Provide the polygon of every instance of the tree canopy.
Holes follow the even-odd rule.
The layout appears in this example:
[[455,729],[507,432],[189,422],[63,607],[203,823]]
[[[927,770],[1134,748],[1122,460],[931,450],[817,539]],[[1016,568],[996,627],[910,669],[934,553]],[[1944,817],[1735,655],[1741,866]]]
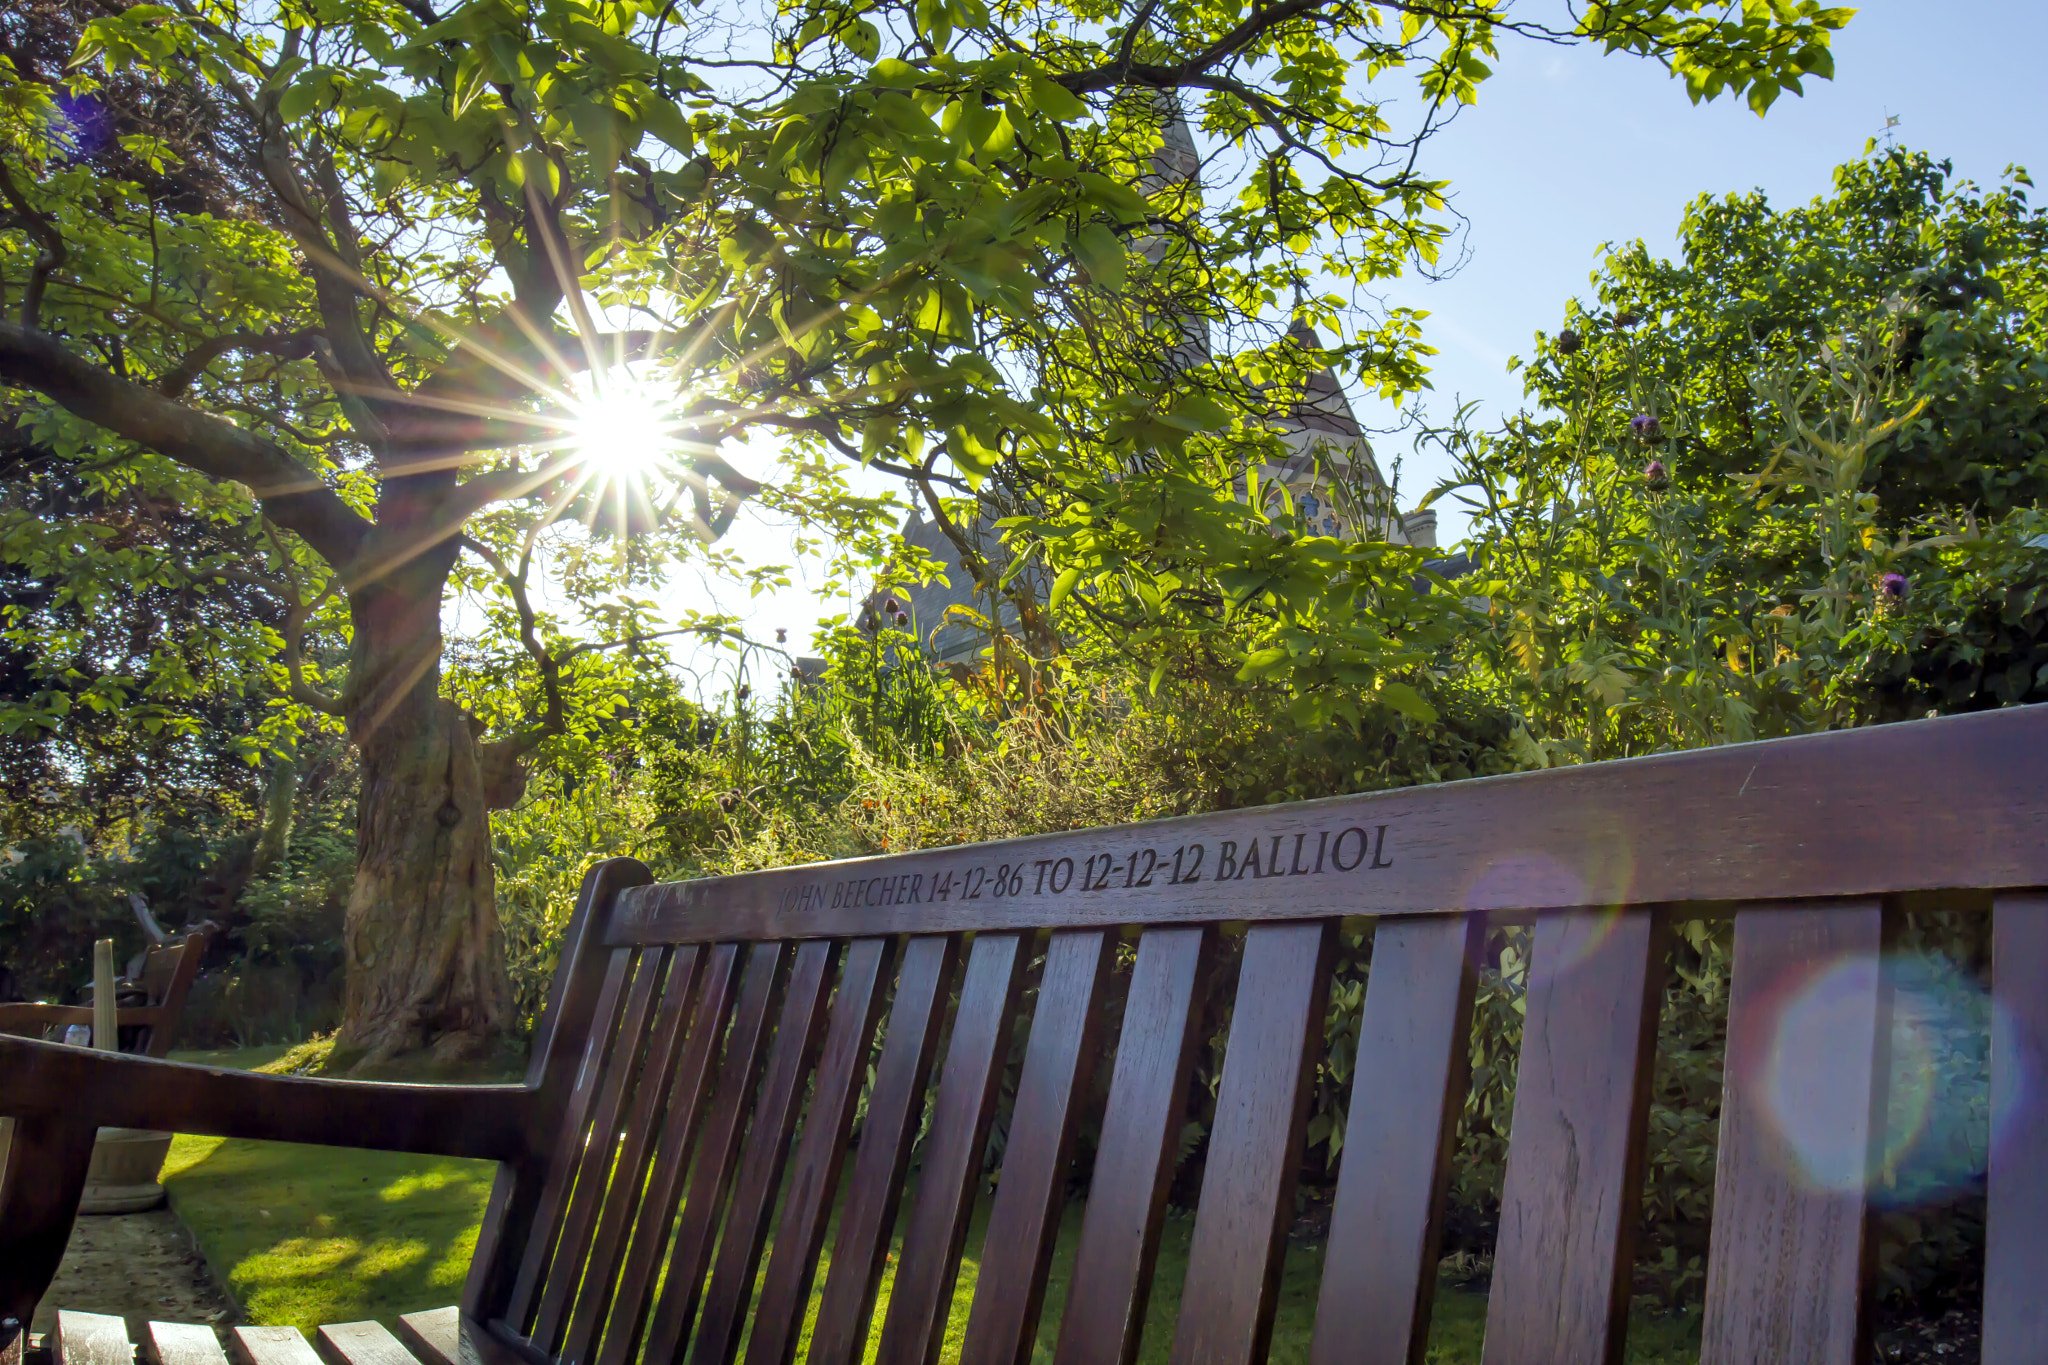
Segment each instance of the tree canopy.
[[[1248,676],[1275,677],[1327,710],[1342,683],[1409,705],[1396,676],[1416,656],[1382,621],[1414,596],[1412,561],[1385,548],[1271,533],[1266,508],[1243,487],[1259,422],[1331,361],[1390,394],[1422,384],[1428,350],[1412,313],[1352,313],[1337,293],[1435,262],[1450,221],[1422,153],[1447,111],[1474,98],[1502,41],[1585,43],[1665,64],[1695,100],[1737,94],[1757,109],[1831,69],[1828,38],[1850,15],[1806,0],[1619,0],[1532,18],[1484,0],[1066,3],[791,3],[752,16],[649,0],[302,0],[252,7],[216,0],[100,6],[45,1],[11,24],[0,84],[1,377],[17,448],[71,471],[95,508],[137,499],[221,525],[235,553],[139,554],[92,514],[10,505],[4,542],[61,595],[94,580],[158,578],[181,593],[258,592],[272,605],[218,624],[211,657],[259,682],[279,745],[294,727],[340,722],[362,752],[361,861],[349,909],[349,1046],[377,1056],[429,1043],[459,1052],[503,1027],[507,997],[492,905],[487,810],[517,797],[529,757],[568,726],[573,660],[720,622],[658,619],[649,590],[756,497],[839,544],[852,562],[882,553],[885,505],[850,494],[844,471],[858,464],[903,478],[938,518],[985,479],[1013,488],[1063,594],[1077,586],[1134,636],[1242,624],[1231,645]],[[13,725],[49,725],[72,705],[132,708],[199,681],[160,647],[145,665],[103,650],[89,680],[52,616],[15,613],[6,626],[41,676],[8,701]],[[442,692],[443,602],[455,588],[477,595],[527,654],[539,703],[492,733]],[[665,459],[597,459],[578,433],[629,384],[653,384],[667,408]],[[783,442],[785,467],[765,485],[735,470],[720,450],[757,429]],[[1208,152],[1162,175],[1163,126],[1183,109]],[[557,619],[534,605],[544,575],[581,619]],[[1296,316],[1337,331],[1329,348],[1288,336]],[[76,47],[58,51],[36,19],[62,20]]]

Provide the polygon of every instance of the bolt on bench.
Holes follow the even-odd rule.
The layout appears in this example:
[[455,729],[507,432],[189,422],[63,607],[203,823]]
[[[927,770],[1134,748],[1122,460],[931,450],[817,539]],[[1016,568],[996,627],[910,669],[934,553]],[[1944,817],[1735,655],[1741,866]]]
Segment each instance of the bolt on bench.
[[[1891,920],[1912,905],[1994,915],[1993,1145],[1983,1331],[1985,1365],[2048,1362],[2048,801],[2048,708],[2029,708],[1523,775],[660,886],[626,859],[599,864],[586,881],[524,1086],[430,1087],[252,1076],[0,1038],[0,1109],[19,1125],[0,1183],[0,1312],[16,1341],[61,1254],[97,1124],[489,1158],[502,1162],[460,1306],[399,1324],[419,1358],[499,1365],[729,1365],[791,1365],[816,1293],[808,1365],[858,1365],[874,1335],[882,1365],[928,1365],[938,1358],[1013,1028],[1025,1030],[1023,1060],[960,1358],[969,1365],[1021,1365],[1031,1354],[1077,1126],[1099,1116],[1100,1138],[1054,1358],[1058,1365],[1129,1365],[1139,1344],[1197,1031],[1194,1009],[1223,923],[1245,926],[1232,1018],[1172,1349],[1173,1365],[1245,1365],[1266,1356],[1338,917],[1376,916],[1376,935],[1311,1354],[1312,1365],[1391,1365],[1422,1360],[1464,1073],[1476,954],[1489,921],[1534,922],[1532,971],[1485,1344],[1486,1365],[1620,1361],[1668,921],[1732,914],[1735,954],[1702,1353],[1706,1365],[1847,1365],[1868,1358],[1869,1210],[1886,1097],[1887,978],[1875,968]],[[1826,1170],[1775,1119],[1766,1079],[1784,1050],[1828,1062],[1807,1119],[1826,1128]],[[1138,945],[1101,1114],[1084,1114],[1106,976],[1123,933]],[[375,1323],[322,1329],[320,1351],[349,1365],[405,1365],[406,1347]],[[64,1365],[127,1365],[101,1320],[65,1313],[55,1348]],[[886,1304],[875,1305],[930,1088],[929,1125]],[[305,1342],[247,1328],[233,1345],[260,1365],[291,1365]],[[170,1332],[153,1349],[159,1365],[218,1365],[220,1345]],[[1787,995],[1818,972],[1835,971],[1828,1010],[1784,1013]],[[1020,981],[1040,953],[1036,1007],[1020,1019]]]

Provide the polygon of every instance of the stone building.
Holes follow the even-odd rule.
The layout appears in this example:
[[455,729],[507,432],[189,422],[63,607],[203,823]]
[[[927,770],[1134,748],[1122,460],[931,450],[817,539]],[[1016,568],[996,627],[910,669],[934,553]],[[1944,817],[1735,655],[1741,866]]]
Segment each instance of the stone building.
[[[1335,373],[1326,368],[1313,376],[1287,412],[1272,419],[1288,453],[1259,470],[1261,489],[1286,488],[1296,508],[1317,534],[1376,539],[1427,548],[1436,546],[1436,514],[1432,509],[1400,514],[1392,506],[1393,493]],[[892,624],[885,609],[891,600],[941,662],[966,662],[986,644],[986,630],[952,608],[963,608],[985,619],[992,605],[978,594],[955,545],[936,523],[915,509],[902,529],[903,538],[946,566],[944,582],[871,594],[860,618],[863,629]],[[1175,109],[1167,113],[1147,190],[1161,183],[1199,187],[1200,157],[1184,118]],[[983,556],[1000,569],[1005,554],[989,517],[981,517],[969,531]],[[1211,346],[1205,325],[1190,325],[1184,346],[1189,364],[1207,363]],[[1318,346],[1318,337],[1306,323],[1296,321],[1290,333],[1306,347]],[[1015,632],[1015,608],[1002,604],[1003,629]]]

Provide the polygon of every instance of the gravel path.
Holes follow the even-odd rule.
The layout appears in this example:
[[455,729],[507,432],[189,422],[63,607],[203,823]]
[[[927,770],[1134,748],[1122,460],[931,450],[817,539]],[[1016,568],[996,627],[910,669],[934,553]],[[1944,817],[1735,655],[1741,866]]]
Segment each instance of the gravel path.
[[239,1320],[233,1304],[200,1257],[188,1232],[167,1206],[147,1212],[121,1215],[82,1215],[77,1219],[62,1263],[32,1322],[33,1332],[50,1333],[59,1308],[120,1315],[127,1319],[131,1341],[140,1341],[143,1323],[154,1321],[227,1325]]

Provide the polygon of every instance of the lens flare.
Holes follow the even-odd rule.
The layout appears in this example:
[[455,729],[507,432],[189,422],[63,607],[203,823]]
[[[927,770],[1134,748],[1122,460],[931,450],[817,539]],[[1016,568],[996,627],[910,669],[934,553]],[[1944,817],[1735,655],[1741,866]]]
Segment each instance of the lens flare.
[[[1863,1187],[1875,1203],[1894,1207],[1938,1202],[1971,1187],[1984,1171],[1991,1132],[1988,1082],[1989,1000],[1982,988],[1951,963],[1916,955],[1878,957],[1862,953],[1820,964],[1775,1001],[1764,1046],[1746,1083],[1754,1085],[1764,1116],[1776,1131],[1797,1177],[1814,1188],[1846,1193]],[[1882,1017],[1889,992],[1888,1076],[1883,1130],[1873,1143],[1868,1136],[1869,1083],[1851,1061]]]
[[630,372],[617,374],[597,386],[595,392],[574,404],[566,443],[593,472],[619,477],[643,473],[674,458],[678,419],[673,396]]

